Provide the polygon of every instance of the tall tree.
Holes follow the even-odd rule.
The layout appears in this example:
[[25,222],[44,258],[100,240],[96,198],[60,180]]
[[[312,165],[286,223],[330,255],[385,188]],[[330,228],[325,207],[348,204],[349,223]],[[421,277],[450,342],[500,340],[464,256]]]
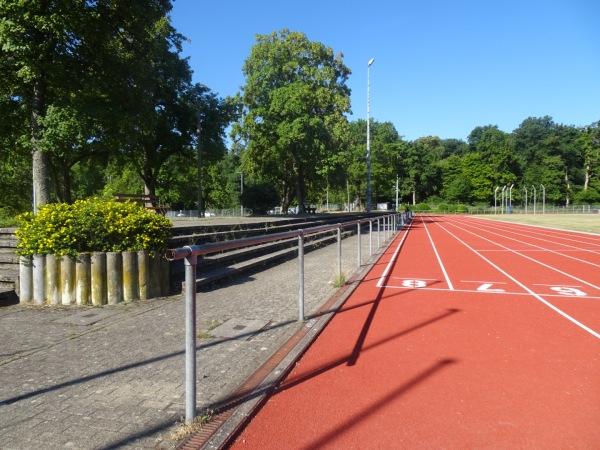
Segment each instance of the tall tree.
[[402,190],[404,195],[410,194],[411,198],[412,204],[416,204],[417,200],[423,201],[430,197],[439,193],[442,188],[440,173],[441,173],[439,164],[443,159],[445,152],[445,148],[441,139],[436,136],[429,136],[420,138],[410,143],[406,148],[406,152],[403,156],[402,160],[405,167],[405,176],[403,177]]
[[577,145],[581,152],[584,165],[584,178],[583,191],[579,196],[580,199],[590,203],[600,201],[600,120],[581,130],[577,139]]
[[307,188],[324,176],[332,156],[347,138],[347,121],[345,116],[350,110],[350,91],[346,84],[350,71],[343,63],[343,55],[334,56],[332,49],[319,42],[310,41],[304,34],[285,29],[268,35],[258,35],[257,40],[243,66],[246,81],[240,97],[243,107],[241,120],[233,132],[246,140],[245,168],[252,172],[265,172],[278,184],[282,200],[282,210],[286,211],[294,197],[298,202],[300,211],[304,211]]
[[[30,144],[32,159],[34,189],[37,203],[46,204],[54,198],[51,180],[53,174],[51,153],[60,145],[61,153],[54,160],[54,164],[71,164],[80,159],[72,154],[86,152],[88,143],[107,138],[106,130],[126,121],[119,110],[125,104],[139,77],[131,77],[131,62],[147,54],[150,35],[156,33],[156,24],[163,20],[171,7],[170,0],[133,0],[129,2],[114,2],[106,0],[35,0],[29,1],[5,0],[0,3],[0,44],[3,50],[3,57],[0,61],[0,95],[15,100],[18,107],[27,109],[28,120],[22,124],[20,135],[26,137]],[[63,123],[62,118],[68,118],[70,125],[55,133],[48,133],[48,127]],[[89,126],[99,120],[103,125]],[[154,76],[157,72],[151,71],[146,76]],[[70,134],[71,142],[64,142]],[[137,69],[146,69],[147,65]]]

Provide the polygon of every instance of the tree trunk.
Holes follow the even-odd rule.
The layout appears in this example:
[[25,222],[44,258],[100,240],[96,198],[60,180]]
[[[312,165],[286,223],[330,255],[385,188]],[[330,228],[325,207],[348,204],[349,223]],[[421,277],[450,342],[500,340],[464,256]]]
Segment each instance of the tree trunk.
[[591,177],[591,169],[592,165],[591,158],[588,154],[588,156],[586,160],[585,179],[584,184],[584,191],[588,190]]
[[565,172],[566,191],[566,206],[568,207],[570,204],[570,192],[571,188],[568,173]]
[[33,180],[34,212],[36,209],[37,205],[45,205],[51,202],[51,192],[49,170],[49,157],[39,147],[39,142],[41,135],[40,119],[43,117],[45,109],[45,85],[41,77],[34,82],[31,116],[31,137],[33,164],[32,163]]
[[296,183],[296,196],[298,203],[298,213],[305,213],[306,211],[304,203],[305,199],[304,174],[302,164],[297,164]]
[[293,198],[293,186],[285,180],[283,183],[281,203],[281,214],[287,214],[290,205]]

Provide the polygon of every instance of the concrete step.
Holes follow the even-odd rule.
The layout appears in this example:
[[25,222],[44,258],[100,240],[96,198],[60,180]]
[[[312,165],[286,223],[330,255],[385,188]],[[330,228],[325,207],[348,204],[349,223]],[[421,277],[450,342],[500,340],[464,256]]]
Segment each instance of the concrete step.
[[[298,252],[297,245],[293,245],[276,251],[270,251],[264,254],[258,252],[256,247],[250,247],[250,251],[254,249],[254,256],[243,261],[225,266],[223,265],[204,270],[199,266],[197,272],[196,289],[218,283],[222,281],[227,281],[253,271],[263,270],[269,267],[290,259],[297,257]],[[337,235],[327,235],[310,240],[306,240],[304,244],[304,250],[305,254],[327,245],[334,245],[337,241]],[[347,237],[355,233],[347,231],[343,233],[343,237]],[[297,238],[292,238],[293,243],[297,244]],[[184,292],[184,281],[182,284],[182,292]]]
[[18,265],[19,263],[19,258],[14,251],[5,249],[0,249],[0,267],[4,264]]

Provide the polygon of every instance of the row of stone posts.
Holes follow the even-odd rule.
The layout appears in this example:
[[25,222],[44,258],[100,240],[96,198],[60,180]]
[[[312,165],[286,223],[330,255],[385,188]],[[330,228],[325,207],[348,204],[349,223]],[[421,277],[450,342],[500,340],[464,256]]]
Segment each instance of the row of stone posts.
[[20,267],[19,297],[21,302],[32,303],[38,305],[46,304],[57,305],[84,305],[89,304],[97,306],[152,298],[169,295],[170,286],[169,262],[160,256],[150,256],[146,250],[137,252],[98,252],[81,254],[76,258],[66,256],[60,257],[53,255],[35,255],[31,258],[21,258]]

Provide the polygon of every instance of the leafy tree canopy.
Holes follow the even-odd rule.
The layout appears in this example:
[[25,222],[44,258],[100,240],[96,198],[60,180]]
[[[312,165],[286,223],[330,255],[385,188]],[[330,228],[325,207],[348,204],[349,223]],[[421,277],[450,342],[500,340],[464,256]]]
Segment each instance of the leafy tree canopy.
[[334,55],[332,49],[319,42],[310,41],[304,34],[285,29],[268,35],[259,35],[243,67],[246,82],[239,97],[242,107],[242,118],[234,129],[234,135],[240,136],[247,142],[244,162],[247,172],[263,172],[279,186],[284,212],[295,197],[303,211],[307,187],[316,182],[322,177],[333,156],[347,139],[347,122],[345,114],[350,112],[350,91],[346,84],[350,71],[343,63],[343,54]]

